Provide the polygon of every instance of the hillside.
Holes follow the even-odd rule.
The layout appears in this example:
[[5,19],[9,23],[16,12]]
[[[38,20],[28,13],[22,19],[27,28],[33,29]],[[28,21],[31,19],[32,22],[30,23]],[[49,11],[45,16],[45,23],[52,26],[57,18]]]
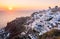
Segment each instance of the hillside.
[[[41,39],[48,39],[49,38],[49,39],[54,39],[55,33],[58,33],[56,35],[58,35],[58,37],[55,38],[58,39],[59,38],[60,34],[59,34],[60,32],[59,31],[60,31],[60,7],[56,6],[54,8],[49,7],[49,9],[46,10],[38,11],[38,12],[33,12],[33,14],[30,17],[20,17],[20,18],[17,18],[11,21],[12,21],[7,23],[6,27],[0,30],[0,36],[2,39],[39,39],[41,35]],[[56,30],[54,30],[55,28]],[[47,35],[47,37],[45,37]],[[52,30],[52,31],[51,30]],[[51,31],[51,32],[50,31]],[[46,33],[46,34],[45,33]],[[59,34],[59,35],[58,34]],[[45,37],[45,38],[44,37]]]
[[50,31],[43,34],[44,35],[39,36],[39,39],[60,39],[60,30],[54,29]]

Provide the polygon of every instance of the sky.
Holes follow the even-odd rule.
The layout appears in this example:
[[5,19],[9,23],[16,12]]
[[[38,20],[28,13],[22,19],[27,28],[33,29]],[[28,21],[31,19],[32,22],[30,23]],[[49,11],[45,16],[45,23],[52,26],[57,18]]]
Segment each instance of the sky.
[[[26,16],[30,16],[34,11],[36,11],[43,9],[47,9],[49,6],[54,7],[57,5],[58,6],[60,6],[60,0],[0,0],[0,28],[4,27],[8,24],[7,23],[13,20],[18,17]],[[38,10],[36,10],[36,9],[37,9]]]
[[53,7],[57,5],[60,6],[60,0],[0,0],[0,8],[3,8],[1,7],[5,8],[4,7],[10,9],[10,8],[14,8],[27,9],[45,9],[50,6]]

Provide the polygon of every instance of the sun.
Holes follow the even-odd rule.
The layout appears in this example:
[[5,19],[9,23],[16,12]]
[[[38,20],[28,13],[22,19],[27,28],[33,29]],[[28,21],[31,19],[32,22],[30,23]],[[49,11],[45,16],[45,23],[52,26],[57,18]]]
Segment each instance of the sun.
[[8,10],[13,10],[13,8],[11,7],[9,7]]

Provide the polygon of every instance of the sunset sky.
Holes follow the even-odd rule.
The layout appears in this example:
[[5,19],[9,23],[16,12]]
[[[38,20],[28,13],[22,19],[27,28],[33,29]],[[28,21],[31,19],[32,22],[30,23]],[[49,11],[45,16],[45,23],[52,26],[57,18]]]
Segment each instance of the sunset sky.
[[60,7],[60,0],[0,0],[0,28],[1,28],[7,25],[7,22],[9,22],[13,20],[18,17],[29,16],[34,12],[38,10],[45,9],[46,9],[50,6],[53,7],[57,6],[56,5]]
[[54,7],[56,5],[60,6],[60,1],[58,0],[0,0],[0,8],[6,8],[10,9],[14,8],[27,9],[45,9],[49,7],[49,6]]

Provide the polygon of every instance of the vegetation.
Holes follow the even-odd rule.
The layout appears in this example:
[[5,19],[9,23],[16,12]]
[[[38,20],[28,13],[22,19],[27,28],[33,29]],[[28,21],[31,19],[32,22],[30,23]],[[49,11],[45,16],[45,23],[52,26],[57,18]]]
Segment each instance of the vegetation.
[[44,35],[39,36],[39,39],[60,39],[60,30],[59,30],[54,29],[48,32],[43,34]]

